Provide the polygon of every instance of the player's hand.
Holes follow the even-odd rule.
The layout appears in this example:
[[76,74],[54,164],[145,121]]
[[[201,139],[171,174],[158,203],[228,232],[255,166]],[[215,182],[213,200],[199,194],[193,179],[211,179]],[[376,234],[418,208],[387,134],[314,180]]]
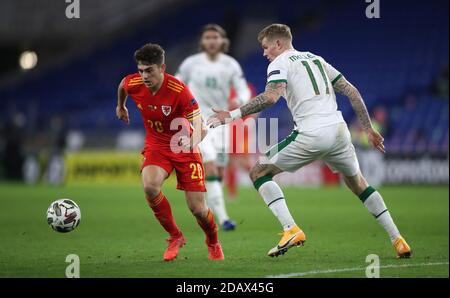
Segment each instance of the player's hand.
[[212,109],[215,114],[211,115],[208,119],[207,122],[207,126],[211,128],[214,128],[227,123],[231,122],[232,119],[229,111],[222,110],[213,108]]
[[123,121],[127,124],[129,124],[129,114],[127,108],[125,106],[121,107],[122,106],[117,106],[116,109],[116,115],[118,119]]
[[192,145],[191,143],[191,139],[189,137],[185,136],[182,136],[179,138],[178,145],[181,147],[185,149],[191,149]]
[[369,143],[380,152],[385,153],[384,140],[384,138],[375,130],[373,128],[369,128],[366,132],[368,136]]

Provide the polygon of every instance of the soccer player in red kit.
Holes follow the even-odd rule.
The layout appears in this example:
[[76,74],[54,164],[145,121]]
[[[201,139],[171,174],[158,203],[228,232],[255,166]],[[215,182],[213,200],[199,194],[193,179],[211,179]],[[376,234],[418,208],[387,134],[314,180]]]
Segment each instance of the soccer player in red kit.
[[127,97],[131,97],[137,106],[143,119],[147,134],[145,140],[145,146],[142,152],[144,159],[141,172],[143,186],[147,201],[161,225],[169,234],[168,247],[163,256],[165,261],[170,261],[176,258],[180,247],[184,245],[186,241],[173,217],[169,201],[161,191],[162,184],[175,168],[178,183],[177,188],[184,191],[189,208],[206,235],[206,242],[210,260],[223,260],[224,256],[218,239],[217,228],[212,212],[205,204],[205,185],[202,159],[197,146],[206,134],[206,128],[202,119],[199,106],[186,85],[171,75],[165,73],[164,51],[158,44],[146,44],[136,51],[134,57],[137,63],[138,73],[127,75],[120,83],[118,89],[118,104],[116,110],[117,117],[129,124],[129,114],[125,105]]

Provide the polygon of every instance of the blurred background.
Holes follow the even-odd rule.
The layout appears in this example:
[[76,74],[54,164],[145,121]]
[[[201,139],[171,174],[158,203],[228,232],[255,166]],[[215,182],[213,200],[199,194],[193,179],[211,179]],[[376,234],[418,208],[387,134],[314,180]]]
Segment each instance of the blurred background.
[[[213,22],[225,27],[231,42],[230,54],[240,62],[253,94],[264,91],[267,64],[256,38],[258,32],[266,25],[275,22],[288,24],[293,31],[295,48],[320,55],[345,75],[361,92],[374,122],[385,138],[387,153],[384,157],[370,149],[347,99],[338,96],[338,105],[351,129],[363,171],[374,184],[448,184],[449,105],[448,76],[448,0],[418,1],[380,0],[380,18],[367,18],[366,9],[369,4],[362,0],[273,1],[251,0],[206,1],[202,0],[116,0],[112,1],[80,0],[79,18],[67,18],[66,11],[71,4],[61,0],[3,0],[0,16],[0,180],[23,181],[30,184],[43,183],[55,185],[82,182],[139,182],[140,151],[144,135],[142,121],[134,104],[129,100],[131,123],[128,127],[117,120],[115,114],[117,85],[125,75],[135,72],[134,51],[147,42],[159,43],[165,48],[168,73],[175,73],[182,60],[197,51],[201,26]],[[283,175],[278,179],[285,184],[316,186],[340,183],[338,178],[321,163],[315,163],[295,174]],[[234,157],[226,180],[233,196],[237,182],[248,183],[246,172],[254,157],[245,154]],[[277,105],[260,114],[260,118],[278,118],[280,139],[288,135],[293,127],[292,119],[284,101],[279,101]]]

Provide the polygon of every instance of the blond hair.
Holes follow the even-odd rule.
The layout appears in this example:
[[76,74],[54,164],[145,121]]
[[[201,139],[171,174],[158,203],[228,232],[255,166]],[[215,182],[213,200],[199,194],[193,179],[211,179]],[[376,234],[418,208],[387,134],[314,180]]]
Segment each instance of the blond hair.
[[278,38],[287,39],[285,40],[292,41],[292,36],[290,28],[287,25],[283,24],[272,24],[268,26],[267,26],[260,31],[258,35],[258,41],[261,43],[264,38],[268,38],[266,39],[271,40]]

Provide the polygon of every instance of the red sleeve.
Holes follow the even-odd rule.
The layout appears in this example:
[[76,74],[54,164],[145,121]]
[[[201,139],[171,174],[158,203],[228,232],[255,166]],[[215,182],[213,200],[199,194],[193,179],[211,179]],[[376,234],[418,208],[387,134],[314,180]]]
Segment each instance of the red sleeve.
[[139,89],[139,86],[143,84],[143,82],[141,77],[139,74],[135,73],[136,74],[131,74],[126,76],[123,80],[123,87],[126,92],[128,95],[132,95],[133,94],[135,90]]
[[201,112],[198,104],[194,97],[190,91],[186,86],[181,94],[180,93],[182,105],[184,108],[183,115],[187,120],[192,121],[197,118],[201,116]]

